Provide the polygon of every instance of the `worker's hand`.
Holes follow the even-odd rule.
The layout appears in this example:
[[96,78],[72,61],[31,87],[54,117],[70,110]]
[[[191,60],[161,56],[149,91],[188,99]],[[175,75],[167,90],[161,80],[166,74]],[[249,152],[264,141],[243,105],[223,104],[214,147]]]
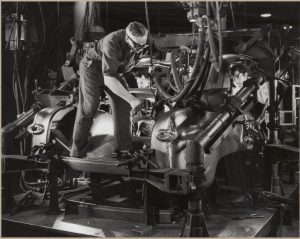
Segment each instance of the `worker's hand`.
[[142,100],[138,98],[135,98],[135,99],[130,102],[130,104],[133,112],[133,110],[140,107],[142,103]]
[[78,41],[79,40],[74,37],[71,37],[69,40],[72,46],[73,46],[77,45]]
[[135,98],[135,100],[131,101],[130,104],[132,109],[131,114],[132,117],[136,115],[136,114],[142,110],[143,105],[143,101],[141,99]]
[[165,58],[164,61],[163,59],[164,63],[171,64],[171,52],[166,52]]

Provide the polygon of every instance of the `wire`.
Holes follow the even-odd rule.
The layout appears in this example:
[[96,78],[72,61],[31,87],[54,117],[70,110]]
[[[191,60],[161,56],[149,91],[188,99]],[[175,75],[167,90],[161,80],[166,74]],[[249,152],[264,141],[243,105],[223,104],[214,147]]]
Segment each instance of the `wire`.
[[236,24],[233,10],[232,2],[230,2],[230,6],[232,18],[234,27],[234,31],[236,31]]
[[[22,104],[21,107],[24,112],[24,97],[22,89],[20,75],[18,61],[18,50],[17,48],[14,52],[14,72],[16,77],[18,89],[16,92],[20,92],[20,96]],[[16,38],[18,38],[17,35]],[[19,40],[17,39],[16,39],[17,41]]]
[[150,47],[150,64],[152,68],[153,66],[153,62],[152,57],[153,59],[152,48],[152,39],[151,41],[150,36],[151,38],[150,31],[151,33],[150,28],[149,15],[148,10],[148,6],[146,1],[145,4],[146,19],[148,31],[148,39]]
[[35,55],[40,54],[45,45],[46,37],[46,27],[45,22],[44,15],[41,4],[39,1],[38,5],[41,16],[43,29],[43,38],[42,43],[38,51],[33,53],[33,55]]
[[222,65],[223,45],[222,37],[221,26],[220,11],[221,7],[220,7],[218,2],[216,2],[216,18],[218,35],[219,49],[219,54],[217,51],[213,37],[213,32],[211,28],[210,17],[210,11],[209,4],[210,3],[206,2],[206,7],[207,15],[202,17],[207,20],[207,23],[208,37],[210,48],[211,48],[211,52],[215,62],[213,63],[214,67],[217,72],[220,72]]
[[16,20],[15,16],[13,19],[13,21],[10,33],[9,38],[5,47],[6,50],[8,46],[9,46],[10,42],[10,41],[14,27]]
[[26,67],[25,74],[24,89],[24,108],[26,111],[26,106],[28,98],[28,83],[29,85],[28,75],[29,67]]

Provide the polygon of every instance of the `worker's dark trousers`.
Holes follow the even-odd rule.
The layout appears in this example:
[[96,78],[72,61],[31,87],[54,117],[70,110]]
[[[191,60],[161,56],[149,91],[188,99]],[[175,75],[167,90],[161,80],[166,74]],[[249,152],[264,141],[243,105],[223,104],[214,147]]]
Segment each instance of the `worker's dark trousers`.
[[[73,134],[73,142],[70,154],[70,156],[77,157],[82,157],[86,156],[89,132],[91,128],[94,118],[100,102],[100,96],[101,88],[105,84],[101,70],[102,66],[101,61],[97,60],[92,60],[85,56],[80,63],[79,99]],[[130,149],[132,144],[131,125],[130,117],[131,105],[121,98],[106,87],[104,88],[108,96],[111,105],[113,117],[114,131],[115,141],[117,150],[123,150]],[[126,87],[126,84],[121,80],[122,84]]]

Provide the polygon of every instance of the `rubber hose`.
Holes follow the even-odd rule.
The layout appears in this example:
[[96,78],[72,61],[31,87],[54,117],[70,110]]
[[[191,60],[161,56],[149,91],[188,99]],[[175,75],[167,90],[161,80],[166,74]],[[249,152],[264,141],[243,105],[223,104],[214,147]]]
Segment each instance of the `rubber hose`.
[[[206,50],[204,58],[204,65],[201,70],[201,71],[198,76],[198,77],[195,82],[195,83],[191,89],[189,93],[191,94],[194,91],[200,87],[203,88],[202,85],[206,83],[207,81],[207,76],[206,74],[208,67],[210,53],[210,49],[209,46]],[[203,79],[205,80],[202,80]]]
[[176,87],[173,82],[171,82],[170,72],[169,74],[168,72],[167,81],[169,85],[172,90],[178,93],[178,89]]
[[182,87],[179,76],[176,66],[175,61],[175,54],[176,54],[178,50],[177,49],[173,49],[175,50],[172,50],[171,55],[171,67],[176,87],[179,90],[177,91],[181,91],[182,89]]
[[192,81],[188,81],[185,86],[184,88],[178,95],[172,96],[161,86],[156,75],[155,76],[154,74],[153,79],[157,87],[160,92],[168,101],[173,102],[177,102],[184,98],[184,97],[189,90],[192,85]]
[[202,30],[198,32],[198,44],[197,48],[196,57],[193,67],[193,71],[190,78],[192,79],[194,78],[197,71],[197,67],[199,66],[200,60],[203,53],[204,39],[204,31]]
[[219,6],[217,2],[216,9],[216,16],[218,25],[219,49],[219,53],[218,55],[217,51],[213,37],[213,34],[211,28],[210,20],[210,16],[209,3],[207,2],[206,4],[207,16],[203,16],[207,21],[208,38],[210,47],[211,49],[212,55],[215,61],[213,64],[217,72],[220,72],[222,65],[223,46],[221,28],[221,22],[220,17]]
[[205,81],[201,81],[201,83],[199,87],[197,88],[200,88],[200,92],[201,92],[205,89],[206,83],[207,83],[210,70],[210,68],[208,64],[207,64],[203,74],[204,74],[201,78],[205,79],[203,80]]
[[[204,54],[204,58],[205,64],[200,70],[197,77],[192,86],[191,89],[190,89],[188,94],[191,94],[199,85],[200,81],[202,78],[203,73],[207,64],[209,57],[209,48],[207,48]],[[194,77],[192,73],[191,79],[192,78]],[[200,54],[201,57],[202,53],[202,51]],[[195,66],[194,64],[194,68],[195,70]],[[198,64],[199,66],[199,63]]]
[[153,80],[158,89],[163,96],[164,98],[168,99],[172,97],[161,85],[156,74],[153,75]]
[[[158,78],[156,75],[153,78],[156,85],[158,89],[165,98],[172,102],[176,102],[182,99],[190,90],[192,86],[192,80],[195,74],[197,67],[199,64],[201,57],[203,46],[204,34],[203,32],[199,32],[199,38],[197,52],[196,59],[194,65],[193,71],[189,80],[186,84],[184,88],[185,89],[182,89],[178,95],[172,96],[160,85]],[[173,73],[173,75],[177,89],[178,89],[178,83],[180,83],[180,82],[178,74],[175,64],[174,53],[178,50],[173,50],[171,54],[171,65]],[[171,88],[173,87],[170,84]],[[168,83],[171,84],[171,82]],[[177,76],[177,81],[176,79]]]

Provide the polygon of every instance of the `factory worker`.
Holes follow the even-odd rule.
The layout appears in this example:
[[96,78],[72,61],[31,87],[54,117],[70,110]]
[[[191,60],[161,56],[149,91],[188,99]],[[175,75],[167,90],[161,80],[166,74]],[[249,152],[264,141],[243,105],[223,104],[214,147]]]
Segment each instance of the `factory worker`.
[[[141,57],[149,52],[148,30],[144,25],[138,22],[131,22],[126,29],[118,30],[107,35],[98,42],[95,47],[90,49],[85,55],[80,63],[79,99],[73,134],[73,141],[70,156],[75,157],[85,157],[87,149],[89,132],[94,118],[100,102],[101,87],[104,87],[105,91],[108,96],[112,110],[114,129],[114,134],[117,152],[119,157],[123,156],[131,149],[132,145],[131,125],[130,118],[131,111],[139,109],[142,101],[129,93],[125,80],[120,76],[124,73],[131,71]],[[153,52],[160,52],[156,55],[160,58],[162,53],[153,45]]]

